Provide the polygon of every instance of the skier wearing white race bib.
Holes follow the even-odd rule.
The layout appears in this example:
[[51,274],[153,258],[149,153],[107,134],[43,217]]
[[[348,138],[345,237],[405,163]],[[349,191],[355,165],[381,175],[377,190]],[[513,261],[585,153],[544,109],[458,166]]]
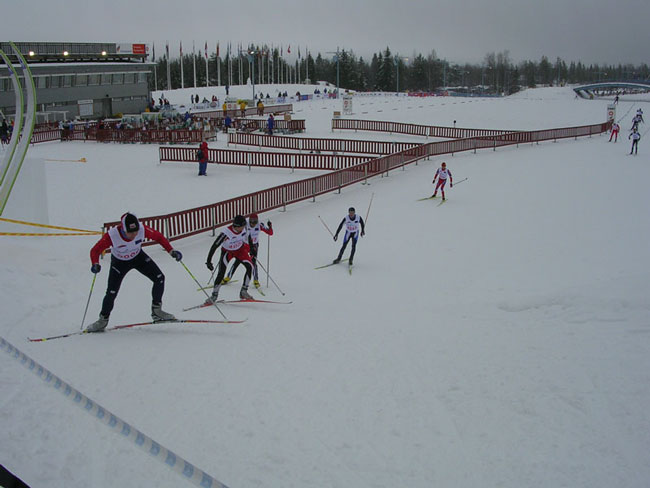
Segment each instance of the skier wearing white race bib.
[[172,257],[178,261],[182,260],[182,254],[178,251],[173,249],[169,241],[159,232],[139,222],[136,216],[130,213],[125,213],[121,218],[121,224],[111,228],[93,247],[90,252],[91,264],[91,271],[95,274],[100,272],[101,268],[99,260],[101,253],[111,247],[111,261],[107,288],[98,320],[87,327],[86,332],[102,332],[106,327],[123,279],[130,270],[135,269],[148,278],[153,282],[151,316],[154,321],[169,321],[176,320],[174,316],[161,309],[165,278],[163,273],[156,264],[141,248],[145,239],[153,240],[160,244]]
[[450,187],[453,187],[453,181],[451,173],[446,167],[446,163],[444,161],[436,172],[432,183],[436,183],[436,178],[438,179],[438,183],[435,187],[434,192],[431,198],[436,198],[438,189],[440,188],[442,196],[442,200],[445,201],[445,197],[444,188],[448,178],[450,182]]
[[339,233],[345,224],[345,231],[343,244],[339,252],[338,257],[333,261],[334,265],[340,262],[349,240],[352,240],[352,246],[349,261],[349,266],[353,265],[353,261],[356,249],[357,241],[359,237],[359,230],[361,236],[365,236],[365,224],[362,217],[356,215],[354,207],[350,207],[348,215],[343,219],[339,225],[333,238],[336,242]]
[[244,300],[252,300],[253,298],[248,292],[248,288],[251,278],[253,265],[250,255],[250,237],[246,229],[246,220],[242,215],[237,215],[234,219],[232,225],[227,227],[219,234],[209,250],[206,265],[210,271],[214,271],[214,266],[212,262],[212,258],[217,249],[221,246],[221,251],[218,271],[211,297],[206,300],[206,304],[210,304],[216,302],[218,298],[219,290],[226,272],[227,265],[231,259],[235,259],[243,264],[246,269],[245,277],[240,292],[240,298]]
[[[250,237],[250,254],[253,266],[253,283],[256,288],[260,288],[257,262],[257,258],[259,247],[259,235],[261,231],[271,236],[273,235],[273,231],[272,224],[270,220],[265,224],[259,221],[258,213],[252,213],[248,219],[247,226],[247,231]],[[223,280],[222,284],[228,283],[232,278],[236,269],[238,268],[240,261],[236,260],[227,275]]]

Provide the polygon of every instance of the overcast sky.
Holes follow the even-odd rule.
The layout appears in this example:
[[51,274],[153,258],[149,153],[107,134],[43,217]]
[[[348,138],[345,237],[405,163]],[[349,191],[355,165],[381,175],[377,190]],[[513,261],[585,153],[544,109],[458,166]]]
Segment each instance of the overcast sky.
[[173,0],[115,0],[107,1],[85,0],[32,0],[14,1],[0,0],[0,9],[4,21],[0,36],[2,41],[139,42],[155,44],[157,57],[163,53],[165,40],[169,40],[172,56],[178,55],[179,41],[183,42],[184,52],[190,52],[193,39],[199,47],[208,41],[209,51],[214,52],[218,40],[222,48],[227,42],[269,44],[291,46],[293,56],[306,47],[313,53],[337,50],[337,46],[367,58],[389,46],[393,53],[408,57],[414,52],[426,54],[434,49],[438,56],[453,62],[482,62],[486,53],[508,50],[512,61],[538,60],[545,54],[552,62],[558,56],[567,61],[580,60],[586,63],[648,63],[650,40],[650,6],[647,0],[348,0],[289,1],[285,0]]

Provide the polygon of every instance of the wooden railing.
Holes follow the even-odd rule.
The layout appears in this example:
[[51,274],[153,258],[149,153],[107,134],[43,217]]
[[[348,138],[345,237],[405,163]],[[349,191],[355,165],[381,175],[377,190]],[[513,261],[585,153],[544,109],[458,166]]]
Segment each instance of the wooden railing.
[[[293,104],[284,104],[282,105],[274,105],[264,106],[264,114],[277,113],[285,113],[293,111]],[[224,118],[225,114],[223,110],[213,110],[215,111],[193,112],[191,116],[198,118]],[[245,109],[245,116],[257,115],[258,111],[257,107],[249,107]],[[242,111],[239,108],[225,111],[232,116],[235,115],[240,116]]]
[[[364,156],[320,154],[300,153],[288,153],[253,151],[245,151],[222,149],[209,149],[208,161],[212,163],[238,165],[253,167],[267,167],[292,169],[325,170],[330,171],[348,168],[369,160],[372,157]],[[166,161],[177,162],[197,162],[196,156],[197,148],[175,147],[167,147],[163,146],[159,148],[160,162]]]
[[[365,180],[368,178],[382,174],[388,175],[389,171],[428,157],[465,151],[490,148],[494,150],[498,147],[510,145],[589,136],[606,132],[612,124],[606,123],[575,127],[523,132],[516,132],[490,137],[477,137],[430,143],[410,148],[385,156],[373,159],[348,168],[335,171],[322,175],[258,191],[217,203],[164,215],[142,218],[144,223],[160,231],[170,240],[176,240],[216,229],[231,222],[236,215],[247,215],[254,212],[259,213],[268,211],[319,196]],[[119,224],[119,222],[109,222],[104,224],[104,230]]]
[[155,130],[123,129],[119,130],[111,129],[97,129],[92,127],[88,129],[82,128],[76,128],[73,130],[63,130],[59,129],[45,130],[33,133],[31,141],[32,144],[44,142],[78,140],[90,140],[100,142],[145,143],[200,143],[204,137],[204,132],[201,130]]
[[359,130],[412,135],[442,138],[451,138],[455,139],[462,138],[488,136],[496,136],[511,133],[517,131],[503,130],[481,129],[447,127],[423,125],[395,122],[366,120],[345,119],[332,119],[332,130]]
[[389,142],[337,139],[270,136],[240,133],[229,134],[228,145],[247,145],[270,148],[303,151],[322,151],[344,153],[351,153],[383,155],[390,154],[420,145],[419,143]]

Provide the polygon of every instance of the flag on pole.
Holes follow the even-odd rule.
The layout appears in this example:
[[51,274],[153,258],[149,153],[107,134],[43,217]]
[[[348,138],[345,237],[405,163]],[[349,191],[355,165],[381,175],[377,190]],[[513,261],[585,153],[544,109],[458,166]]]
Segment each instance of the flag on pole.
[[290,46],[289,44],[287,51],[288,54],[292,53],[291,52]]
[[216,51],[216,53],[217,59],[220,55],[219,42],[217,42]]
[[182,41],[180,41],[180,57],[182,58],[183,56]]
[[299,60],[301,58],[301,54],[300,47],[298,47],[298,56]]
[[205,57],[207,61],[208,58],[208,51],[207,40],[205,43]]
[[152,62],[155,62],[155,43],[153,43],[152,58]]
[[167,40],[166,45],[166,57],[168,61],[169,59],[169,45]]

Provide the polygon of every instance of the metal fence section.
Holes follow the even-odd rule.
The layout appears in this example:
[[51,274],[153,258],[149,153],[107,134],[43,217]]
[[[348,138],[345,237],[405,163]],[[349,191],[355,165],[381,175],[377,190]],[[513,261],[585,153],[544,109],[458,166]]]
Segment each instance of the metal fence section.
[[[166,215],[147,217],[141,219],[143,223],[161,232],[171,241],[209,231],[213,232],[219,227],[229,224],[236,215],[247,215],[254,212],[261,213],[309,199],[315,200],[317,196],[334,191],[339,191],[345,187],[378,175],[387,174],[392,170],[428,157],[459,152],[490,148],[494,150],[498,147],[551,140],[589,136],[605,132],[609,129],[611,121],[595,125],[524,132],[514,132],[491,137],[477,137],[430,143],[401,150],[395,153],[369,160],[353,166],[310,178],[274,187],[198,208],[190,209]],[[117,221],[104,224],[104,232],[120,223]],[[272,139],[293,139],[272,137]]]
[[44,142],[58,141],[85,140],[101,142],[140,143],[168,143],[172,144],[189,143],[200,143],[204,139],[205,133],[201,130],[167,130],[115,129],[99,129],[92,127],[86,129],[82,127],[77,127],[73,130],[67,129],[59,129],[43,130],[33,133],[31,141],[32,144]]
[[351,119],[338,119],[332,119],[332,130],[346,130],[383,132],[430,137],[458,139],[463,138],[487,136],[496,136],[516,132],[518,131],[504,130],[461,128],[452,127],[432,126],[405,123],[384,121],[363,120]]
[[[227,110],[216,110],[200,112],[192,112],[192,116],[198,118],[224,118],[227,113],[234,115],[241,115],[241,111],[238,107],[237,109]],[[264,114],[277,113],[285,113],[293,111],[293,104],[283,104],[281,105],[264,105]],[[254,106],[245,109],[244,116],[257,115],[258,113],[258,108]]]

